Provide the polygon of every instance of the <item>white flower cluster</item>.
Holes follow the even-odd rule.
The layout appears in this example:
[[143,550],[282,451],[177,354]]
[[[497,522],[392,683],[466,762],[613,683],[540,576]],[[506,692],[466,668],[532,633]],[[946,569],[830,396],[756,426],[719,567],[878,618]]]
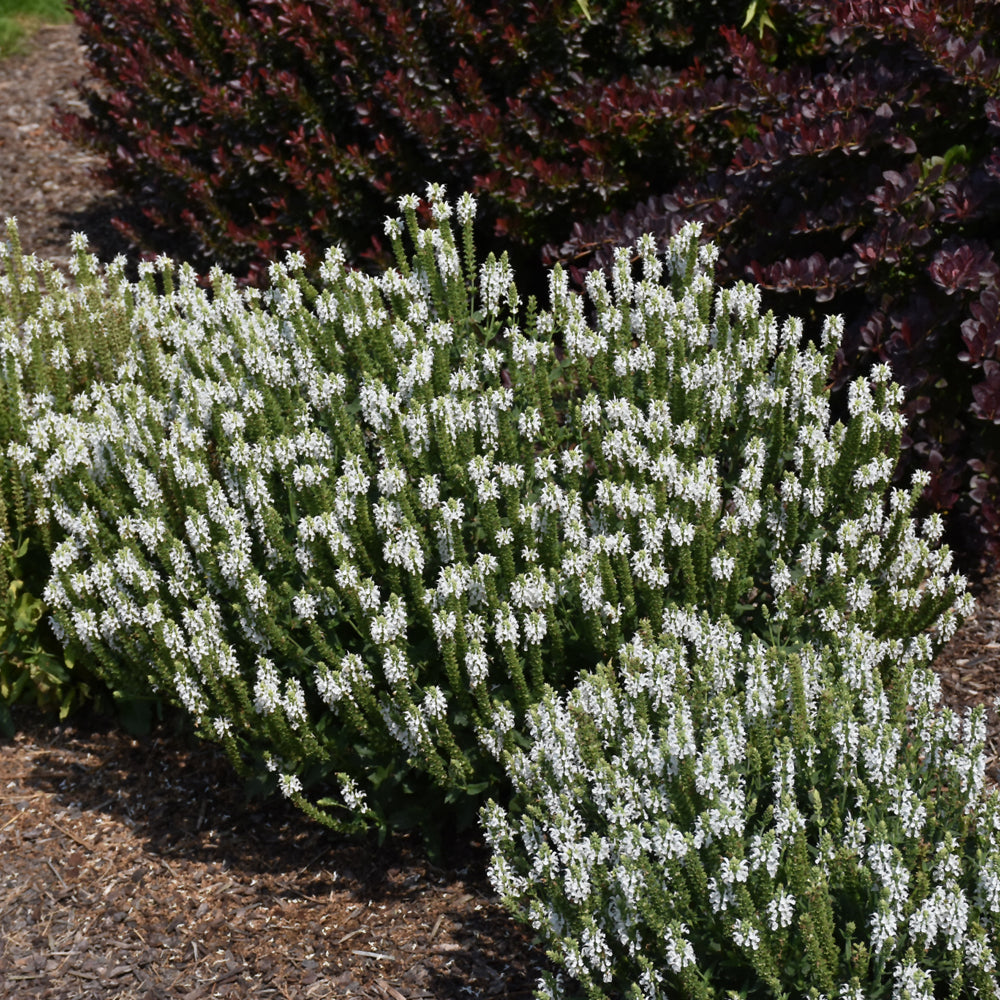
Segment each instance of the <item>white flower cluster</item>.
[[[124,332],[109,370],[63,408],[28,385],[38,321],[0,330],[0,350],[12,360],[26,432],[9,450],[43,518],[61,535],[46,596],[64,636],[100,653],[104,670],[143,675],[186,706],[206,729],[280,755],[288,781],[320,766],[327,774],[356,773],[357,795],[367,795],[370,775],[401,754],[442,784],[473,780],[471,758],[495,760],[523,729],[525,713],[549,684],[560,687],[619,648],[644,619],[659,622],[671,606],[697,605],[780,644],[818,633],[835,640],[855,628],[879,642],[860,670],[885,670],[902,655],[929,660],[934,644],[914,637],[930,624],[945,639],[966,607],[963,581],[933,546],[941,527],[930,522],[922,535],[909,517],[913,493],[884,498],[888,444],[899,431],[898,394],[885,369],[851,389],[849,423],[832,423],[825,385],[841,326],[828,322],[821,350],[800,344],[802,324],[759,315],[759,293],[746,285],[713,290],[714,248],[699,246],[697,227],[684,228],[667,253],[670,283],[650,240],[640,240],[641,281],[623,250],[610,278],[588,278],[589,306],[558,269],[551,275],[550,308],[526,323],[506,260],[475,266],[469,229],[458,247],[450,217],[470,227],[476,205],[466,195],[453,213],[439,185],[430,187],[431,223],[420,227],[414,197],[401,200],[402,221],[387,226],[400,266],[374,278],[348,269],[339,250],[324,259],[321,290],[308,285],[295,258],[272,266],[270,291],[239,290],[232,278],[216,270],[209,295],[190,269],[159,262],[134,286],[117,269],[98,274],[44,318],[58,343],[62,321],[113,299],[96,318]],[[761,667],[752,702],[763,715],[780,699]],[[729,830],[730,812],[706,817],[703,837]],[[715,790],[725,771],[701,770],[697,780]],[[691,736],[679,715],[671,736],[683,748]],[[743,737],[727,728],[727,761]],[[814,706],[820,693],[809,674],[805,697]],[[720,899],[738,891],[719,883]]]
[[[690,611],[669,611],[653,639],[651,628],[621,647],[615,666],[584,677],[568,696],[549,695],[530,717],[530,748],[512,750],[507,767],[526,812],[516,817],[494,802],[484,810],[484,826],[495,853],[489,872],[497,892],[544,936],[571,974],[596,996],[625,995],[632,984],[645,981],[644,998],[690,995],[694,970],[717,996],[759,983],[774,995],[856,995],[881,995],[934,997],[961,974],[984,996],[998,993],[994,956],[1000,941],[1000,796],[996,791],[969,800],[963,789],[967,755],[978,774],[986,767],[981,735],[929,724],[930,705],[906,689],[892,693],[900,708],[892,710],[877,673],[845,670],[866,643],[858,636],[797,656]],[[910,661],[901,666],[927,688],[929,667]],[[812,973],[778,960],[792,953],[808,954]],[[802,695],[811,682],[825,693],[812,703]]]

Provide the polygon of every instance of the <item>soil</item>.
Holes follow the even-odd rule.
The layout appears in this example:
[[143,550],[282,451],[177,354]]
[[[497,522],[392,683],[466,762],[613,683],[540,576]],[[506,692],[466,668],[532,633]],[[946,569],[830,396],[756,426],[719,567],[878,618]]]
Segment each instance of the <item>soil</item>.
[[[339,840],[282,801],[249,802],[222,753],[165,731],[140,740],[108,726],[76,721],[62,723],[26,709],[16,709],[17,736],[0,744],[0,996],[8,1000],[195,1000],[199,998],[378,998],[382,1000],[445,1000],[471,997],[528,998],[546,959],[496,902],[485,876],[487,853],[476,839],[455,841],[442,868],[430,863],[418,844],[401,837],[379,847],[372,842]],[[92,176],[99,163],[59,137],[50,127],[55,107],[80,108],[73,82],[86,73],[74,27],[41,30],[24,56],[0,62],[0,217],[16,215],[24,248],[65,267],[70,233],[84,230],[102,260],[128,250],[109,220],[131,209]],[[991,780],[1000,781],[1000,728],[992,702],[1000,692],[1000,575],[977,585],[977,611],[935,661],[947,702],[957,708],[988,705],[988,769]]]

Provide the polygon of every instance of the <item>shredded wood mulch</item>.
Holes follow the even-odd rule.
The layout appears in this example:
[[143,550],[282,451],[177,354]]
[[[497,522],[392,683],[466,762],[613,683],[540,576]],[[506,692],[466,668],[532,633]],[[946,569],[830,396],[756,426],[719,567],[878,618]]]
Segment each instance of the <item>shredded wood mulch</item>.
[[[546,959],[498,905],[485,878],[486,851],[475,839],[452,844],[445,869],[433,866],[416,843],[403,839],[384,845],[338,839],[281,801],[249,802],[223,754],[165,731],[139,741],[111,728],[76,721],[65,725],[22,708],[15,713],[18,735],[0,743],[0,995],[6,1000],[195,1000],[202,998],[365,998],[369,1000],[446,1000],[471,997],[528,998]],[[41,31],[27,55],[0,63],[0,217],[17,214],[24,247],[64,267],[69,258],[68,235],[84,230],[103,260],[127,249],[108,222],[128,208],[92,180],[96,161],[56,136],[49,127],[55,105],[74,107],[74,81],[86,72],[73,26]],[[1000,693],[1000,575],[977,586],[978,610],[935,661],[947,702],[957,708],[987,704],[989,775],[1000,782],[1000,727],[991,704]]]
[[16,713],[20,733],[0,747],[0,994],[7,1000],[258,998],[399,998],[530,997],[544,959],[494,899],[484,874],[487,855],[481,843],[460,840],[450,846],[446,869],[433,866],[417,844],[402,838],[384,845],[339,839],[281,800],[248,803],[227,759],[214,748],[164,733],[137,740],[115,729],[55,724],[52,718],[23,710]]

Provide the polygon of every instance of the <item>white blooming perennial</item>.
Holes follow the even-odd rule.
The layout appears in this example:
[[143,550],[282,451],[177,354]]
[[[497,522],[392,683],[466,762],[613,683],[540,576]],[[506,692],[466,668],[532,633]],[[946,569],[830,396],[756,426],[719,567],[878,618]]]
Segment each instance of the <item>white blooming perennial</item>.
[[[471,197],[451,209],[440,186],[429,188],[430,222],[420,223],[414,195],[400,201],[401,218],[387,225],[398,266],[375,278],[349,269],[337,249],[327,253],[314,288],[294,256],[272,266],[270,291],[243,290],[218,269],[207,292],[190,269],[159,261],[130,284],[118,263],[103,271],[77,247],[76,289],[19,298],[19,321],[0,324],[11,435],[5,458],[22,504],[52,537],[53,573],[45,596],[64,641],[87,647],[114,691],[173,697],[240,762],[280,759],[281,789],[319,819],[343,826],[390,821],[401,788],[419,789],[428,815],[465,790],[472,797],[502,777],[501,755],[525,732],[526,713],[549,685],[561,690],[674,606],[696,605],[777,646],[859,632],[875,639],[860,670],[892,675],[902,654],[925,662],[967,609],[963,581],[934,546],[941,526],[918,527],[908,516],[920,487],[883,496],[901,432],[899,391],[884,368],[851,388],[849,422],[832,422],[825,383],[842,327],[829,320],[817,346],[802,343],[802,324],[760,314],[759,294],[747,285],[713,288],[714,247],[699,245],[697,226],[684,228],[661,260],[650,239],[620,253],[611,278],[588,277],[586,296],[571,291],[564,271],[551,272],[548,308],[523,308],[507,261],[474,259]],[[725,799],[695,833],[703,839],[734,835],[728,764],[744,739],[735,718],[720,714],[719,765],[698,764],[698,782]],[[79,355],[80,330],[93,328],[96,361],[82,374],[64,368]],[[686,768],[694,730],[681,713],[668,731]],[[782,698],[763,672],[754,690],[755,710],[767,714]],[[897,747],[887,743],[858,758],[858,768],[889,767]],[[776,822],[795,830],[802,817],[792,800],[776,802]],[[972,801],[980,779],[969,763],[962,785]],[[900,798],[897,808],[918,826],[919,804]],[[804,681],[810,705],[821,696],[810,666]],[[740,895],[739,881],[717,885],[720,900]],[[748,946],[767,928],[744,926]],[[76,383],[50,393],[46,378]],[[718,683],[727,682],[727,660],[720,654]],[[678,927],[675,954],[688,954]]]
[[[529,719],[530,746],[506,757],[516,794],[527,805],[519,816],[492,802],[482,815],[494,853],[490,879],[509,907],[529,921],[589,997],[844,996],[998,996],[994,956],[1000,941],[1000,794],[966,791],[966,770],[984,773],[983,732],[955,733],[957,721],[949,710],[939,711],[931,671],[924,663],[903,657],[891,698],[876,672],[846,669],[861,652],[878,659],[877,639],[856,634],[792,653],[690,611],[670,610],[620,649],[613,666],[585,676],[568,696],[549,694]],[[567,996],[552,975],[539,996]],[[808,673],[821,693],[812,701],[806,695]]]

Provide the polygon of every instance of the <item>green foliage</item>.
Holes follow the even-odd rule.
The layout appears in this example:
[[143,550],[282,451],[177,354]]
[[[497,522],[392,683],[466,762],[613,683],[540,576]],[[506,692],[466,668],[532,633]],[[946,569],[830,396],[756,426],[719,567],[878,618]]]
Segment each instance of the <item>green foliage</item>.
[[[522,302],[506,259],[477,263],[472,232],[475,204],[465,195],[453,206],[431,185],[426,206],[410,195],[385,226],[398,266],[375,278],[348,269],[339,250],[328,253],[315,288],[296,255],[271,268],[271,291],[242,290],[219,269],[207,293],[189,267],[147,263],[137,284],[80,257],[81,293],[54,292],[52,337],[88,294],[94,329],[128,328],[111,379],[93,381],[66,406],[36,398],[23,474],[51,539],[52,576],[44,593],[70,651],[95,658],[103,681],[123,699],[162,697],[188,710],[203,735],[223,743],[241,771],[264,774],[311,815],[340,828],[450,825],[507,784],[499,755],[523,738],[526,714],[549,686],[562,690],[675,604],[696,604],[781,648],[795,648],[818,630],[864,627],[886,642],[905,643],[929,626],[950,635],[964,584],[932,544],[942,525],[933,518],[919,535],[909,516],[913,495],[884,496],[900,437],[899,392],[884,369],[852,388],[849,421],[831,422],[826,387],[839,327],[828,322],[821,347],[801,344],[801,324],[761,314],[754,288],[713,288],[714,246],[699,247],[694,227],[676,237],[663,261],[641,240],[639,275],[623,250],[609,284],[597,273],[588,282],[589,307],[558,269],[551,274],[548,309]],[[892,676],[889,654],[873,666]]]
[[763,37],[766,30],[775,31],[775,25],[771,18],[771,13],[770,9],[773,4],[765,2],[765,0],[753,0],[747,8],[745,19],[740,28],[745,31],[748,27],[753,27],[758,37]]
[[43,624],[45,606],[40,597],[26,587],[25,576],[36,576],[28,573],[24,563],[30,543],[25,539],[17,548],[5,539],[0,550],[0,633],[0,733],[10,736],[14,727],[9,709],[15,702],[32,700],[40,709],[56,711],[64,719],[71,710],[86,702],[91,695],[90,685],[73,675],[71,662],[67,663],[61,646]]

